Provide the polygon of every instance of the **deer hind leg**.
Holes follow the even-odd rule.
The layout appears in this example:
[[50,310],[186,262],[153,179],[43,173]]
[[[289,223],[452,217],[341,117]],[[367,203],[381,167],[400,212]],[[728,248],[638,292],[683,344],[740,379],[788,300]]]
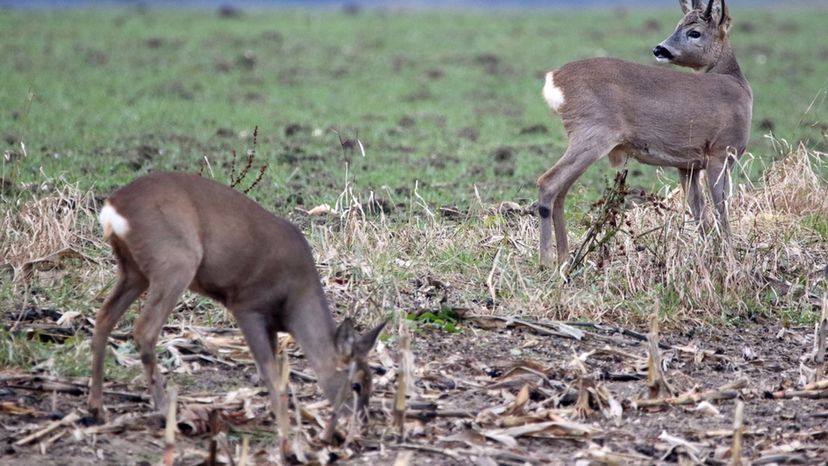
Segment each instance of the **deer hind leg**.
[[555,234],[558,266],[563,265],[568,259],[568,244],[564,211],[565,197],[575,180],[582,175],[591,164],[610,153],[617,144],[617,139],[610,136],[600,137],[582,137],[574,136],[570,138],[570,144],[565,153],[554,166],[538,179],[539,193],[539,205],[538,209],[541,220],[540,243],[540,262],[542,267],[553,266],[552,240],[553,225]]
[[149,289],[144,307],[134,326],[133,334],[139,351],[140,358],[144,368],[148,386],[155,408],[160,411],[166,410],[166,397],[164,391],[164,378],[158,370],[155,352],[155,347],[160,333],[164,324],[179,298],[192,282],[196,272],[199,261],[177,251],[167,255],[164,261],[159,260],[156,264],[164,264],[148,273],[149,281]]
[[730,167],[727,160],[715,159],[709,161],[706,168],[707,181],[713,203],[715,207],[715,211],[718,228],[724,237],[729,237],[730,233],[728,218],[728,214],[727,199],[730,193]]
[[[700,172],[696,169],[678,169],[682,188],[692,215],[696,222],[703,222],[706,220],[704,199],[699,182]],[[702,231],[706,230],[706,225],[702,223]]]
[[104,372],[104,362],[108,338],[117,323],[127,309],[147,288],[147,281],[126,253],[120,252],[118,244],[112,243],[119,262],[120,270],[118,282],[97,315],[92,341],[92,371],[91,384],[87,403],[90,414],[100,421],[103,416],[102,388]]

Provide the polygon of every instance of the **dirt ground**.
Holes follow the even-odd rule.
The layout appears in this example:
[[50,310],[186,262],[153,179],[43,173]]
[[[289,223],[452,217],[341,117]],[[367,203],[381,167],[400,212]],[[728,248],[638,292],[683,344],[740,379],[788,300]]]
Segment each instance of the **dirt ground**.
[[[304,411],[300,446],[309,461],[360,464],[729,464],[733,442],[734,412],[737,400],[744,401],[743,458],[755,464],[825,464],[828,457],[828,392],[823,389],[802,390],[801,376],[814,363],[804,359],[813,347],[813,329],[755,325],[749,328],[701,329],[683,334],[663,332],[660,355],[668,383],[676,395],[714,391],[684,405],[636,408],[633,401],[648,398],[646,335],[613,327],[562,327],[558,324],[472,317],[460,323],[461,334],[421,325],[414,331],[411,349],[415,359],[404,440],[392,423],[391,409],[400,367],[396,340],[380,345],[372,360],[376,368],[373,423],[365,433],[356,432],[346,445],[326,446],[318,438],[328,414],[314,383],[304,378],[292,378],[291,385]],[[159,465],[164,451],[164,420],[149,409],[142,379],[107,386],[108,423],[96,426],[85,414],[85,378],[59,379],[5,371],[0,376],[1,464],[30,465],[113,464]],[[229,464],[228,450],[238,459],[243,437],[250,436],[249,462],[277,465],[280,459],[276,427],[263,391],[237,387],[257,387],[255,368],[245,357],[240,336],[231,330],[185,329],[169,327],[160,344],[180,356],[178,368],[167,375],[179,389],[175,465],[207,464],[211,432],[217,434],[218,464]],[[309,373],[297,350],[290,350],[292,368],[302,373]],[[217,414],[210,429],[210,411]],[[346,433],[345,421],[340,421],[340,431]]]

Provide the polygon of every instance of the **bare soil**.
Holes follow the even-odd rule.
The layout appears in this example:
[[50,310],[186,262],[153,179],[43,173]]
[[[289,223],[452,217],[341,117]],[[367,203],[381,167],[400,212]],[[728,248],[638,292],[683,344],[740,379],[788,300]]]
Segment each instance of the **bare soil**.
[[[346,445],[326,446],[319,441],[320,427],[306,420],[303,425],[304,452],[344,464],[392,464],[402,451],[412,451],[411,464],[576,464],[640,464],[681,463],[726,464],[730,461],[735,399],[636,410],[632,401],[648,397],[646,362],[647,343],[624,329],[579,327],[585,333],[580,340],[545,334],[551,326],[534,327],[484,318],[461,322],[462,333],[451,333],[420,323],[413,335],[415,393],[410,394],[404,441],[392,425],[390,408],[393,404],[398,355],[395,341],[381,347],[375,357],[375,408],[371,427]],[[661,357],[668,382],[676,394],[709,391],[745,379],[742,387],[730,392],[745,403],[743,457],[757,464],[825,464],[828,455],[828,391],[813,390],[803,397],[773,399],[771,393],[801,388],[801,363],[813,368],[813,363],[802,358],[813,349],[813,330],[806,328],[784,328],[774,324],[737,328],[701,328],[683,333],[663,332]],[[111,432],[99,432],[85,413],[85,379],[51,378],[5,371],[0,376],[1,464],[29,465],[98,464],[159,464],[164,448],[162,417],[152,415],[141,378],[127,384],[108,384],[106,401],[110,423],[124,412],[133,416]],[[257,464],[277,464],[279,456],[274,422],[264,393],[239,397],[247,402],[229,403],[223,396],[237,387],[258,387],[254,366],[245,360],[218,357],[219,364],[203,358],[168,377],[179,387],[179,415],[175,465],[204,465],[210,448],[208,412],[215,409],[222,421],[215,429],[238,456],[242,435],[251,435],[250,459]],[[327,419],[316,385],[306,380],[292,379],[299,403],[322,419]],[[79,421],[60,427],[25,445],[15,445],[19,440],[74,412],[80,416]],[[293,349],[291,360],[292,367],[308,374],[304,359]],[[623,406],[623,415],[609,415],[607,394]],[[577,403],[582,384],[589,397]],[[180,329],[167,329],[165,336],[180,336]],[[209,354],[194,344],[187,347],[195,353]],[[516,433],[513,426],[529,426],[527,433]],[[560,424],[537,429],[531,427],[556,421]],[[219,460],[227,449],[219,442]],[[221,338],[241,338],[220,331]]]

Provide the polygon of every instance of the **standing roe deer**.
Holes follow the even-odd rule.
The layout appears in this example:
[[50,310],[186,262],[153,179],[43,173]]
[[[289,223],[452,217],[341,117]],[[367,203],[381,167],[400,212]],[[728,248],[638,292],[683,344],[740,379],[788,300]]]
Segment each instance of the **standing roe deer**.
[[565,197],[572,184],[595,161],[607,155],[613,166],[619,166],[631,157],[645,164],[677,168],[691,212],[697,222],[704,219],[704,200],[699,184],[699,170],[705,170],[719,228],[724,236],[729,233],[726,202],[730,187],[730,171],[736,158],[744,152],[749,135],[752,110],[752,91],[738,64],[728,38],[731,19],[724,0],[679,0],[684,16],[671,36],[652,50],[658,60],[696,69],[698,73],[688,73],[609,58],[596,58],[573,62],[547,73],[542,94],[549,106],[562,117],[569,144],[567,150],[556,164],[539,178],[540,262],[542,266],[552,266],[552,226],[554,222],[558,265],[563,266],[569,256],[564,210]]
[[97,315],[92,344],[93,360],[88,409],[99,420],[102,416],[102,391],[103,365],[108,336],[131,303],[147,290],[146,302],[134,326],[134,334],[155,408],[162,409],[166,403],[162,377],[156,366],[155,346],[163,324],[186,288],[221,302],[233,313],[252,353],[261,378],[269,392],[274,413],[278,398],[275,356],[276,332],[285,330],[293,336],[303,350],[335,412],[349,389],[357,392],[357,409],[361,417],[367,416],[367,405],[371,390],[371,372],[366,359],[385,323],[379,325],[360,338],[355,332],[351,320],[347,319],[337,328],[328,307],[309,246],[300,231],[289,222],[270,213],[248,197],[225,185],[194,175],[178,173],[155,173],[138,178],[109,197],[99,216],[105,237],[110,242],[120,270],[118,283]]

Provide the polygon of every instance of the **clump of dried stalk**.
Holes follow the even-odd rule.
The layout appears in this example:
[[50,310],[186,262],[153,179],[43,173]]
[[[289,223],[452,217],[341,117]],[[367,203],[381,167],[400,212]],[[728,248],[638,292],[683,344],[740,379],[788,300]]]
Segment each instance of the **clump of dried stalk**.
[[92,193],[80,191],[76,186],[60,181],[54,181],[57,185],[31,199],[20,198],[15,202],[6,203],[0,213],[0,266],[3,262],[13,269],[15,279],[30,275],[33,269],[41,269],[56,265],[63,259],[71,256],[82,257],[85,249],[99,247],[104,244],[97,238],[97,201]]
[[603,259],[608,255],[608,244],[622,228],[624,224],[626,210],[624,205],[626,197],[629,193],[626,186],[627,169],[616,173],[614,183],[607,188],[601,199],[592,204],[592,208],[597,210],[593,220],[564,272],[567,277],[572,277],[582,270],[586,257],[594,252],[598,253],[597,265],[599,269],[603,264]]
[[[246,178],[256,156],[256,150],[258,134],[258,125],[253,130],[252,148],[248,150],[245,165],[236,174],[238,157],[235,150],[232,151],[233,156],[231,164],[230,181],[230,186],[236,188]],[[268,163],[263,163],[260,167],[257,175],[249,186],[242,190],[245,194],[249,193],[261,180],[268,166]]]

